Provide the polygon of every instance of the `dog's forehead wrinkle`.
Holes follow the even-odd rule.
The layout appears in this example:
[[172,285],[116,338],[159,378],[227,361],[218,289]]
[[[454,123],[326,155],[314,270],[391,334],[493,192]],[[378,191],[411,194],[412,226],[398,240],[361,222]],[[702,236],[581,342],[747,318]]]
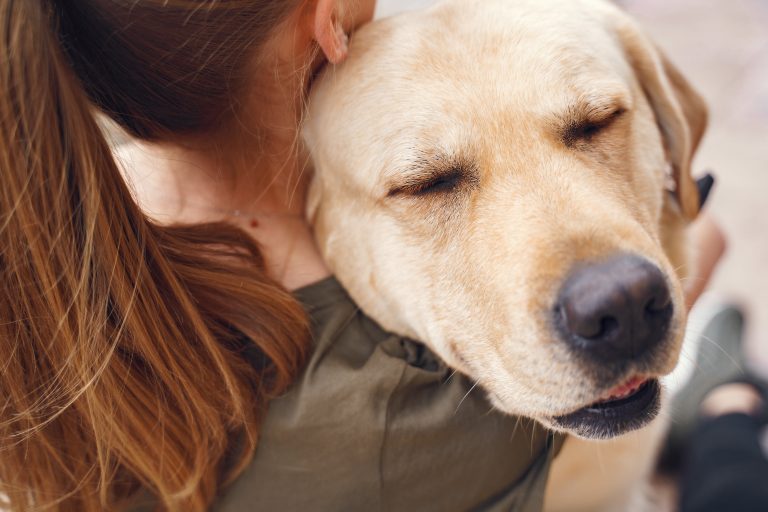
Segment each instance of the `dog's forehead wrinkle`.
[[[579,66],[573,66],[568,58],[550,59],[559,62],[554,65],[543,59],[533,59],[532,63],[512,60],[509,67],[519,67],[525,71],[524,78],[517,80],[508,69],[501,69],[485,59],[472,58],[469,66],[456,66],[439,59],[435,60],[437,69],[431,77],[425,68],[425,64],[415,57],[419,53],[413,50],[414,66],[418,67],[419,86],[430,91],[430,95],[413,95],[410,87],[398,86],[398,82],[411,80],[398,72],[392,75],[384,74],[384,81],[370,85],[369,100],[385,107],[391,114],[370,120],[380,138],[390,142],[381,145],[385,151],[395,155],[405,144],[416,140],[421,147],[437,146],[449,146],[452,140],[466,140],[466,133],[456,134],[458,127],[466,127],[469,121],[474,122],[479,132],[488,132],[494,124],[499,125],[507,119],[517,119],[517,123],[508,123],[508,129],[497,131],[507,136],[491,138],[497,146],[513,140],[513,133],[535,133],[535,122],[520,125],[519,119],[541,119],[574,103],[573,97],[561,94],[539,94],[549,82],[561,82],[569,76],[580,77]],[[441,65],[458,70],[478,65],[483,73],[504,73],[504,79],[484,80],[480,83],[463,75],[448,76],[440,70]],[[601,74],[571,85],[577,91],[606,80],[610,75]],[[606,89],[602,96],[626,99],[627,95],[615,84],[599,88]],[[366,117],[379,109],[369,108],[368,101],[359,101],[356,115]],[[408,125],[404,127],[385,119],[402,115],[409,119]],[[589,104],[596,104],[594,88],[591,93],[581,93]],[[422,133],[430,133],[433,140],[419,140]],[[393,66],[399,69],[399,57],[394,57]],[[549,66],[533,73],[529,70]]]
[[618,112],[624,112],[630,109],[632,105],[631,96],[627,89],[622,90],[618,88],[601,90],[598,88],[587,93],[578,95],[569,101],[567,106],[559,113],[559,120],[563,123],[587,121],[592,122],[599,122]]
[[[413,108],[414,112],[408,115],[414,120],[407,126],[399,128],[382,126],[384,134],[379,137],[389,142],[381,145],[383,151],[391,157],[385,172],[399,173],[406,167],[413,168],[427,160],[430,153],[441,153],[446,156],[477,156],[470,154],[482,149],[492,154],[513,150],[518,152],[539,143],[538,135],[541,130],[557,132],[562,124],[584,119],[598,119],[619,110],[623,111],[633,107],[629,95],[614,88],[598,98],[595,94],[585,100],[580,96],[564,96],[557,100],[549,99],[543,104],[535,106],[536,101],[513,103],[497,96],[493,101],[456,102],[455,96],[450,106],[439,105],[420,105]],[[454,141],[465,141],[460,144]]]

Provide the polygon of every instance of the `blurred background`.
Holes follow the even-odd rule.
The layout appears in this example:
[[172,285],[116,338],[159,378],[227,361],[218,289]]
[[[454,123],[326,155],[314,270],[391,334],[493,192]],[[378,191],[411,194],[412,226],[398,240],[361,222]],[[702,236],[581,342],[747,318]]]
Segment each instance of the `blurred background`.
[[[768,374],[768,0],[620,0],[620,4],[637,19],[706,100],[710,109],[709,129],[694,162],[695,173],[710,170],[719,179],[707,206],[724,229],[729,239],[729,249],[711,284],[711,292],[717,299],[735,302],[743,306],[748,314],[747,351],[758,368]],[[379,0],[377,16],[386,16],[406,10],[427,7],[435,0]]]

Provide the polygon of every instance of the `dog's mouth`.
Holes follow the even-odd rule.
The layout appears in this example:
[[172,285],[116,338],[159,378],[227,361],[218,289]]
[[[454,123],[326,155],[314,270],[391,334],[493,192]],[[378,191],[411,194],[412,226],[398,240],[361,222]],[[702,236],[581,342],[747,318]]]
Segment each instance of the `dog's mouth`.
[[634,377],[610,390],[594,403],[568,414],[552,418],[555,425],[585,438],[600,439],[608,439],[642,427],[649,423],[657,415],[660,408],[660,386],[658,380],[639,377]]

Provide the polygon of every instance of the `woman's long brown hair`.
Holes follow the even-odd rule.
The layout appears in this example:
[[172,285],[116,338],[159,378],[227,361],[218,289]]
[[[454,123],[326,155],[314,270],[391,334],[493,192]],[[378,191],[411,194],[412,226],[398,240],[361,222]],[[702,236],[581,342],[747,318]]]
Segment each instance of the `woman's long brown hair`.
[[222,122],[245,80],[255,50],[299,2],[295,0],[0,0],[0,509],[74,511],[117,510],[146,492],[165,510],[205,510],[224,483],[236,476],[252,456],[258,439],[259,423],[269,399],[285,391],[300,370],[306,350],[307,325],[304,313],[291,295],[267,277],[258,247],[242,231],[226,225],[161,227],[150,222],[135,204],[93,115],[94,104],[113,117],[131,134],[147,139],[202,131]]

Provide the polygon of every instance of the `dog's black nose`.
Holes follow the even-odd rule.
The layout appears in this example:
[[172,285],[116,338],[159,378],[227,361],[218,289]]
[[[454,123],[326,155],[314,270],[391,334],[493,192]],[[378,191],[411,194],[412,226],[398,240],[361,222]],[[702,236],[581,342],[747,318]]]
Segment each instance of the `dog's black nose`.
[[639,256],[622,254],[602,262],[578,268],[567,277],[560,291],[555,309],[556,322],[563,336],[572,347],[592,358],[607,362],[637,357],[658,344],[667,334],[673,310],[669,289],[663,274],[657,266]]

